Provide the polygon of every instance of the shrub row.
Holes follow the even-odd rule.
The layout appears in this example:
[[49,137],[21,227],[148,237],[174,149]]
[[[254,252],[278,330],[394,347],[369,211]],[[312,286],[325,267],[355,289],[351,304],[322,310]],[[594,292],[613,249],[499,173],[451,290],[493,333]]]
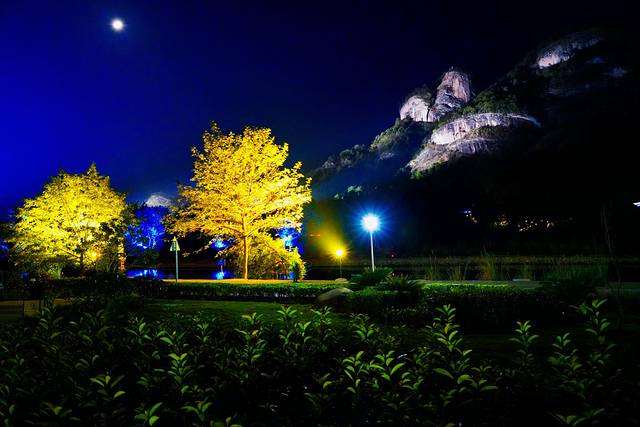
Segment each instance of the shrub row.
[[207,285],[193,284],[181,284],[155,283],[150,285],[142,284],[135,285],[137,292],[142,295],[155,298],[178,299],[232,300],[272,301],[281,302],[313,302],[321,294],[337,287],[337,285],[314,285],[301,283],[283,284],[262,284],[258,285],[221,283]]
[[567,307],[551,293],[542,291],[521,290],[510,286],[464,285],[429,285],[422,288],[419,293],[405,291],[379,290],[375,288],[368,288],[347,295],[346,301],[338,308],[342,311],[366,314],[375,319],[389,323],[423,326],[433,321],[436,308],[447,304],[457,307],[459,322],[466,331],[487,330],[498,330],[507,328],[518,320],[531,319],[542,325],[547,325],[572,319],[572,313],[567,311]]
[[178,284],[150,279],[140,278],[131,279],[118,275],[97,275],[86,277],[49,280],[45,282],[25,282],[3,291],[7,298],[30,299],[40,299],[47,295],[55,295],[62,298],[81,297],[96,295],[105,296],[113,296],[132,293],[142,296],[155,298],[178,299],[242,300],[289,302],[312,302],[321,294],[339,286],[334,284],[276,283],[268,284],[204,283],[195,282]]
[[322,425],[343,426],[376,425],[394,426],[495,425],[636,425],[640,399],[633,370],[619,370],[615,361],[618,356],[607,335],[610,323],[599,313],[602,302],[596,301],[580,307],[589,340],[576,348],[569,333],[556,336],[550,358],[538,353],[534,344],[538,338],[529,322],[519,324],[510,343],[514,356],[498,362],[476,357],[466,345],[452,307],[439,307],[433,323],[423,330],[420,344],[407,344],[373,324],[363,315],[354,316],[348,324],[336,327],[328,310],[317,310],[309,320],[291,307],[280,309],[278,322],[266,325],[258,315],[245,315],[239,323],[227,327],[209,315],[180,316],[154,321],[130,316],[112,322],[100,307],[81,308],[74,317],[61,317],[57,308],[47,305],[36,322],[10,324],[0,330],[0,416],[5,426],[32,425],[55,426],[207,426]]

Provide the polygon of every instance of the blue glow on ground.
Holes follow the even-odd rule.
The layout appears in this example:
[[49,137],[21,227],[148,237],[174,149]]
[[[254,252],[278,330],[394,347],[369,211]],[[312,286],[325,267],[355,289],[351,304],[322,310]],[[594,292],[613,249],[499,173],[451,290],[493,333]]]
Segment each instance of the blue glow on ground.
[[219,280],[235,278],[236,277],[230,273],[232,272],[224,270],[222,271],[216,271],[218,272],[214,273],[213,278],[215,280]]
[[132,278],[136,277],[151,278],[162,279],[167,278],[165,274],[157,269],[135,269],[127,271],[127,276]]

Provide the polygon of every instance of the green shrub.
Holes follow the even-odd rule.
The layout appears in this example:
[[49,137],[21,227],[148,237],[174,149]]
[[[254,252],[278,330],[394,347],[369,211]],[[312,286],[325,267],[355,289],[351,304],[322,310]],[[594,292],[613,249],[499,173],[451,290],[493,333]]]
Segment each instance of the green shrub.
[[384,267],[378,267],[375,271],[368,268],[365,269],[363,273],[354,275],[352,276],[350,281],[352,290],[362,289],[366,287],[375,286],[385,281],[389,278],[393,272],[392,268]]
[[392,274],[387,277],[387,279],[378,285],[375,289],[384,290],[397,291],[406,294],[415,299],[419,298],[422,290],[423,286],[419,281],[411,280],[405,275],[401,275],[397,276]]
[[319,285],[299,283],[283,284],[261,284],[257,285],[249,284],[219,283],[207,283],[179,284],[163,282],[152,286],[141,284],[134,287],[137,293],[149,297],[171,299],[197,299],[220,300],[239,300],[296,302],[312,302],[321,294],[340,286],[336,284],[326,285]]
[[572,319],[566,314],[566,306],[551,294],[539,291],[521,290],[511,286],[495,285],[425,285],[420,291],[419,295],[391,290],[379,290],[379,288],[367,288],[348,295],[343,310],[353,313],[364,313],[375,319],[393,324],[424,326],[433,320],[436,308],[445,305],[456,306],[461,325],[468,331],[491,330],[506,330],[519,319],[526,318],[532,319],[540,324],[549,325]]
[[4,425],[76,426],[153,425],[161,426],[304,425],[356,426],[361,425],[413,426],[432,425],[548,425],[553,417],[562,425],[578,425],[571,420],[580,420],[583,425],[636,425],[638,421],[637,403],[640,398],[634,371],[615,365],[620,353],[607,335],[611,324],[600,312],[605,301],[594,301],[579,305],[578,312],[585,322],[582,332],[586,340],[573,342],[573,336],[566,332],[554,338],[551,352],[541,355],[535,347],[535,324],[523,320],[516,327],[516,340],[501,339],[514,356],[492,361],[471,351],[459,321],[462,312],[451,304],[433,308],[433,320],[420,331],[420,342],[406,342],[361,314],[338,326],[327,309],[314,311],[308,318],[290,307],[281,307],[277,321],[268,324],[258,314],[244,315],[230,325],[221,324],[215,317],[200,313],[151,321],[131,315],[111,320],[104,305],[84,306],[61,317],[59,309],[47,303],[36,321],[4,325],[0,330],[0,415]]
[[548,274],[542,289],[568,304],[574,304],[584,300],[589,296],[595,294],[597,287],[604,286],[608,283],[608,270],[606,265],[580,266],[574,266],[564,267],[560,264],[554,271]]
[[292,278],[293,282],[298,282],[304,279],[306,272],[306,264],[299,256],[291,261],[291,270]]

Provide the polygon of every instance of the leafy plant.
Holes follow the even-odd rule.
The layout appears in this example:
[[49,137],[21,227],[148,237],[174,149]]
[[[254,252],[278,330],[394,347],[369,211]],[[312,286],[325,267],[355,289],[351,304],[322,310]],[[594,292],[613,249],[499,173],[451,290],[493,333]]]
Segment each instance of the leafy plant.
[[354,290],[361,289],[366,287],[375,286],[380,284],[385,281],[390,277],[393,272],[392,268],[384,267],[380,267],[374,270],[367,268],[360,274],[353,275],[350,280],[351,286]]

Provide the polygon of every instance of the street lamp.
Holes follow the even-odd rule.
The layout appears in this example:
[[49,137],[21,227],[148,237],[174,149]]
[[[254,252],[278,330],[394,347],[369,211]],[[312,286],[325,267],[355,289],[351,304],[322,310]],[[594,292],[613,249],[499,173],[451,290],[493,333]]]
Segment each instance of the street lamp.
[[380,222],[379,218],[375,215],[371,214],[368,214],[363,217],[362,221],[362,225],[365,230],[369,232],[370,236],[371,260],[372,271],[375,271],[374,255],[373,242],[373,232],[377,231],[380,226]]
[[339,263],[339,273],[340,273],[339,277],[342,278],[342,258],[344,257],[345,253],[346,252],[342,249],[337,249],[335,252],[335,257],[338,259]]

